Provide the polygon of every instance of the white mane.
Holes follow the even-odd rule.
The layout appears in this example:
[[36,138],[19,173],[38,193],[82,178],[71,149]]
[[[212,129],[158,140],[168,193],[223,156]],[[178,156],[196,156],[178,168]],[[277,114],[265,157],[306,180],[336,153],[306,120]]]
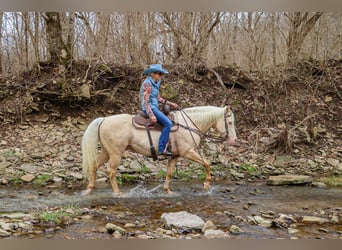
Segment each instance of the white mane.
[[[192,107],[183,109],[183,110],[191,119],[198,127],[207,126],[207,124],[211,124],[216,122],[218,118],[224,115],[225,108],[221,107],[207,106],[201,106],[197,107]],[[182,124],[183,118],[179,111],[178,114],[178,119]],[[184,113],[183,116],[187,117]]]

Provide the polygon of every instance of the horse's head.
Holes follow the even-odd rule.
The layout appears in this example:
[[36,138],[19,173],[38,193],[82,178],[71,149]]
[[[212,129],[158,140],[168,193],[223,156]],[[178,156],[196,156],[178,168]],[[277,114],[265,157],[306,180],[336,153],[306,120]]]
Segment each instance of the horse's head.
[[228,144],[232,145],[236,144],[237,140],[237,137],[235,129],[235,123],[234,125],[235,119],[234,114],[231,110],[229,106],[225,106],[224,109],[224,115],[222,119],[219,119],[218,123],[217,123],[216,127],[221,136],[225,138],[228,138]]

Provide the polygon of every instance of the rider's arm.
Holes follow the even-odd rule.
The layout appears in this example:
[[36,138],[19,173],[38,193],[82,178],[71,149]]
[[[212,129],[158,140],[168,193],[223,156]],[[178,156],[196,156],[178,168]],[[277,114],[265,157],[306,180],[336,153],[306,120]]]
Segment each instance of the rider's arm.
[[151,119],[155,116],[154,115],[150,106],[149,103],[150,96],[152,91],[152,87],[150,83],[149,82],[145,82],[144,85],[144,97],[143,95],[144,101],[144,106],[146,111],[148,115]]
[[158,94],[157,99],[158,97],[158,102],[169,105],[175,108],[179,107],[178,106],[177,104],[169,101],[163,98]]

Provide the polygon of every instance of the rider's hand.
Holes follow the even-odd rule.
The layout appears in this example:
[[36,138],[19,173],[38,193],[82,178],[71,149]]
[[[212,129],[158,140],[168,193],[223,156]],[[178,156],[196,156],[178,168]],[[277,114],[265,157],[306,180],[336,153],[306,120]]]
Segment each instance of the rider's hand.
[[178,104],[174,103],[169,104],[175,109],[178,109],[179,108]]
[[153,114],[150,118],[152,123],[155,124],[157,121],[157,119]]

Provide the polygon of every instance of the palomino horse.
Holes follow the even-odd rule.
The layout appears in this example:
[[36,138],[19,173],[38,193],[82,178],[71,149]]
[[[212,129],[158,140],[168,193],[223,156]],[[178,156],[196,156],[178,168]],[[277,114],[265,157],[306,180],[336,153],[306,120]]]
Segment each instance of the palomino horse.
[[[83,136],[82,143],[83,175],[89,178],[89,182],[84,194],[89,194],[94,187],[97,169],[108,161],[108,167],[107,169],[112,188],[115,194],[120,194],[119,188],[116,179],[116,170],[120,162],[123,153],[128,150],[147,156],[151,156],[150,145],[146,130],[135,128],[132,122],[132,115],[128,114],[120,114],[107,117],[101,117],[94,120],[90,123]],[[233,144],[237,141],[234,122],[234,115],[228,106],[222,107],[207,106],[197,107],[188,108],[178,111],[174,111],[174,122],[180,126],[178,130],[170,133],[169,143],[171,143],[172,153],[176,155],[175,157],[169,157],[165,182],[163,188],[165,192],[171,193],[169,186],[170,179],[179,157],[182,157],[203,164],[206,170],[206,176],[204,184],[204,188],[208,190],[210,186],[211,176],[209,163],[203,156],[195,151],[200,141],[200,137],[212,127],[220,134],[220,138],[227,139],[229,144]],[[151,134],[153,145],[158,145],[160,132],[151,130]],[[100,142],[101,150],[99,155],[97,151],[98,142]]]

